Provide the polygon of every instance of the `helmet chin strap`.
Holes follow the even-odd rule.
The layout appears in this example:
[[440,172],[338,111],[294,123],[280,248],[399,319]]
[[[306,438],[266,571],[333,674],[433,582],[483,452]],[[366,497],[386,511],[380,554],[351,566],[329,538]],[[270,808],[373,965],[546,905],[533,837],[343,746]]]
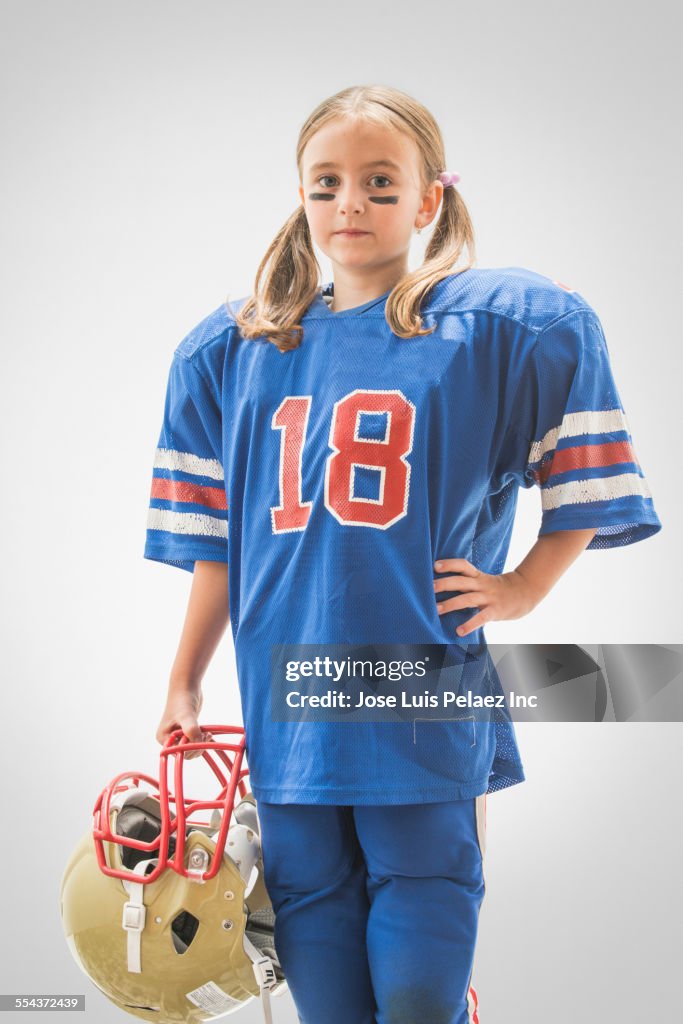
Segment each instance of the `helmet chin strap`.
[[272,960],[253,945],[245,933],[243,937],[244,949],[251,960],[255,976],[260,989],[265,1024],[272,1024],[272,1010],[270,1000],[270,989],[276,984],[276,975]]
[[[145,926],[146,910],[143,899],[144,884],[122,880],[123,885],[128,893],[130,899],[123,905],[122,926],[127,932],[128,937],[127,944],[128,972],[141,973],[141,934]],[[156,863],[156,857],[138,862],[133,870],[137,874],[144,876],[147,866]]]

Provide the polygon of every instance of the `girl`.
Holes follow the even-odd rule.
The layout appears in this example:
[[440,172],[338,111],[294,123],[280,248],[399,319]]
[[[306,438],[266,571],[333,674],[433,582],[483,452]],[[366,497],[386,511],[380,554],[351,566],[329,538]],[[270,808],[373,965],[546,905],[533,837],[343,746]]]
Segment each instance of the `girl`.
[[[145,556],[194,572],[188,611],[157,736],[162,744],[175,727],[200,740],[201,679],[230,617],[235,647],[252,788],[259,806],[266,882],[276,914],[275,945],[303,1024],[458,1024],[479,1019],[471,981],[479,910],[485,889],[482,863],[486,794],[525,780],[511,721],[479,722],[465,712],[380,721],[282,712],[280,661],[292,650],[312,659],[356,645],[484,645],[483,624],[531,612],[584,548],[603,549],[643,540],[661,529],[624,417],[598,315],[576,291],[523,268],[475,269],[472,225],[453,172],[447,172],[442,135],[428,109],[396,89],[372,86],[348,88],[318,105],[301,129],[297,149],[300,204],[273,241],[257,273],[253,295],[218,307],[181,342],[174,354],[153,478]],[[539,486],[543,516],[537,542],[518,567],[504,571],[519,486]],[[421,267],[407,267],[411,235],[436,222]],[[321,289],[314,243],[330,258],[335,278]],[[470,262],[454,269],[466,247]]]

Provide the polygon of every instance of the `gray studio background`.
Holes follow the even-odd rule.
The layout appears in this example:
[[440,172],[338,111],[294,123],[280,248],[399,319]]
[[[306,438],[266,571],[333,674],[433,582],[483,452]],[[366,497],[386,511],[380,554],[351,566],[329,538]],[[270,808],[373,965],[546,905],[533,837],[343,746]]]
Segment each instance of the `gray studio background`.
[[[595,307],[604,326],[618,386],[664,530],[634,547],[583,553],[541,605],[525,619],[488,625],[489,642],[674,643],[680,641],[680,253],[679,16],[674,3],[559,3],[337,4],[17,1],[1,3],[2,144],[3,546],[2,860],[4,937],[0,993],[86,993],[85,1021],[128,1020],[77,969],[61,933],[57,894],[61,872],[103,785],[124,768],[155,772],[159,750],[155,737],[192,576],[142,559],[150,476],[172,351],[186,333],[225,299],[247,295],[265,248],[298,201],[294,148],[299,125],[322,98],[350,84],[380,82],[403,88],[425,103],[438,119],[476,229],[478,266],[524,266],[571,284]],[[528,781],[488,799],[486,882],[474,976],[484,1024],[533,1024],[668,1019],[680,1003],[674,958],[681,945],[680,724],[536,725],[517,726]],[[228,632],[206,676],[203,721],[240,721],[231,637]],[[522,492],[508,568],[516,566],[535,539],[541,512],[538,492]],[[297,1021],[289,994],[273,1002],[277,1024]],[[234,1018],[246,1024],[262,1020],[257,1000]]]

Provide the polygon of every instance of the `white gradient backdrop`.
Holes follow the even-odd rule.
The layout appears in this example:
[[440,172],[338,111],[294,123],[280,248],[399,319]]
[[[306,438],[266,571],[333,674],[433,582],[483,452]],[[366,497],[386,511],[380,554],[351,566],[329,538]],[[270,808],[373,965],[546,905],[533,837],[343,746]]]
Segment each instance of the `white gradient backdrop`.
[[[123,769],[155,771],[158,747],[154,740],[192,576],[142,559],[150,476],[172,351],[183,336],[225,298],[246,295],[270,239],[298,203],[294,150],[299,126],[319,100],[350,84],[384,82],[411,92],[435,113],[446,139],[448,168],[462,174],[460,188],[474,220],[479,267],[521,265],[571,284],[596,308],[605,329],[616,379],[664,530],[632,547],[584,553],[532,616],[486,627],[489,642],[680,643],[681,188],[679,11],[674,3],[503,2],[279,4],[15,0],[2,3],[2,213],[3,477],[2,581],[3,671],[2,815],[3,945],[0,992],[86,993],[87,1021],[128,1020],[78,972],[61,933],[57,893],[61,872],[103,784]],[[487,883],[474,976],[482,1024],[561,1024],[671,1020],[680,1001],[673,957],[681,947],[681,724],[529,725],[517,729],[529,781],[488,799]],[[239,721],[232,641],[229,632],[206,676],[204,721]],[[515,566],[535,540],[540,516],[539,492],[523,492],[508,567]],[[297,1021],[289,994],[274,1002],[277,1024]],[[262,1020],[256,1001],[235,1018],[246,1024]]]

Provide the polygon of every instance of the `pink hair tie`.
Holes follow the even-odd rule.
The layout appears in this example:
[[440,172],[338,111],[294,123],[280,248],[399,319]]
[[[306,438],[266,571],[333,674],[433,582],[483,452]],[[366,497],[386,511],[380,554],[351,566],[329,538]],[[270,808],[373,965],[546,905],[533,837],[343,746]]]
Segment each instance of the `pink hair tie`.
[[446,172],[441,173],[437,176],[439,181],[441,181],[445,188],[454,185],[460,181],[460,175],[455,172]]

